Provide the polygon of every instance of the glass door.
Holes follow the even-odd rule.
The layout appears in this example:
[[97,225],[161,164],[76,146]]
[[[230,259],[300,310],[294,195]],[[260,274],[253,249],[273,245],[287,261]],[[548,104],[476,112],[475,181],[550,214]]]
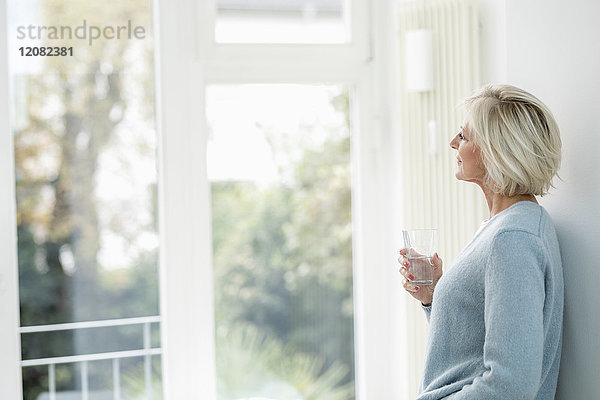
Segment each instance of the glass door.
[[154,111],[154,42],[152,28],[152,0],[91,2],[71,0],[8,0],[9,65],[13,96],[11,100],[15,158],[22,369],[24,399],[162,399],[159,300],[158,296],[157,145]]
[[354,308],[351,200],[351,141],[349,115],[350,91],[346,85],[271,84],[209,85],[206,94],[208,133],[207,160],[211,186],[217,376],[217,399],[224,400],[256,398],[281,399],[355,399]]

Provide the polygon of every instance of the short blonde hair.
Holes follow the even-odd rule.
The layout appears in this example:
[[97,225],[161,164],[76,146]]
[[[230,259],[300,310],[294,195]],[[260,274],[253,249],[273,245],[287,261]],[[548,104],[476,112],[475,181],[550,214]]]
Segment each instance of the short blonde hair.
[[467,120],[474,144],[480,148],[483,162],[486,172],[484,184],[497,193],[507,196],[529,194],[544,196],[552,186],[552,179],[557,173],[560,166],[562,145],[558,126],[550,110],[537,98],[524,90],[508,85],[486,85],[464,101],[467,114]]

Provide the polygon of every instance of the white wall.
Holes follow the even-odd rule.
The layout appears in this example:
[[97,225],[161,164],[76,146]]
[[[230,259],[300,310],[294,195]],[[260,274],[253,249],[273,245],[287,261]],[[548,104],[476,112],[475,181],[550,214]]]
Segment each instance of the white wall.
[[600,296],[600,179],[600,2],[589,0],[558,1],[554,0],[505,0],[496,2],[506,7],[490,6],[492,0],[483,0],[481,10],[490,25],[482,29],[482,37],[488,41],[481,54],[487,54],[499,64],[488,64],[486,77],[501,80],[505,76],[508,83],[524,88],[537,96],[551,108],[561,129],[563,144],[563,162],[560,174],[564,181],[559,181],[551,194],[541,199],[541,203],[550,213],[555,223],[561,245],[565,282],[565,305],[563,347],[557,399],[600,399],[600,348],[597,337],[600,332],[600,314],[597,310]]
[[550,213],[557,229],[562,253],[565,283],[564,334],[561,366],[556,400],[600,399],[600,347],[597,343],[600,332],[600,312],[596,311],[600,303],[600,209],[600,2],[593,0],[560,1],[556,0],[479,0],[481,31],[482,82],[505,82],[524,88],[539,97],[553,112],[561,129],[563,144],[562,181],[557,181],[550,195],[541,198],[540,202]]
[[507,59],[506,54],[507,50],[506,35],[506,0],[479,0],[480,16],[480,35],[481,75],[482,83],[506,82],[507,64]]

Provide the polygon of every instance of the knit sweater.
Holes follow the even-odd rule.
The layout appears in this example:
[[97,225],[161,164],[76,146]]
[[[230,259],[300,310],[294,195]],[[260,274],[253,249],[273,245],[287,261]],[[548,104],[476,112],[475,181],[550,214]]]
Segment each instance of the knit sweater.
[[559,369],[562,337],[563,297],[563,275],[559,246],[553,224],[545,209],[533,202],[523,201],[515,204],[499,213],[483,225],[436,284],[431,307],[424,307],[429,323],[429,334],[422,385],[418,400],[448,399],[454,400],[519,399],[554,400]]

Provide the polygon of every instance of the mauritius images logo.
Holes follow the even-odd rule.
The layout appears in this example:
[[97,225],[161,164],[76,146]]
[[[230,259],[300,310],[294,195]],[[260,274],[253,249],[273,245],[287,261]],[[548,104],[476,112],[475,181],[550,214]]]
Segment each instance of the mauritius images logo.
[[104,39],[108,40],[133,39],[141,40],[146,38],[146,31],[143,26],[135,25],[129,19],[125,25],[107,25],[103,26],[89,25],[84,18],[82,24],[74,27],[66,25],[54,26],[56,25],[37,25],[17,26],[16,30],[17,34],[17,39],[22,40],[26,39],[33,40],[46,40],[50,41],[59,40],[86,40],[90,47],[94,41]]

